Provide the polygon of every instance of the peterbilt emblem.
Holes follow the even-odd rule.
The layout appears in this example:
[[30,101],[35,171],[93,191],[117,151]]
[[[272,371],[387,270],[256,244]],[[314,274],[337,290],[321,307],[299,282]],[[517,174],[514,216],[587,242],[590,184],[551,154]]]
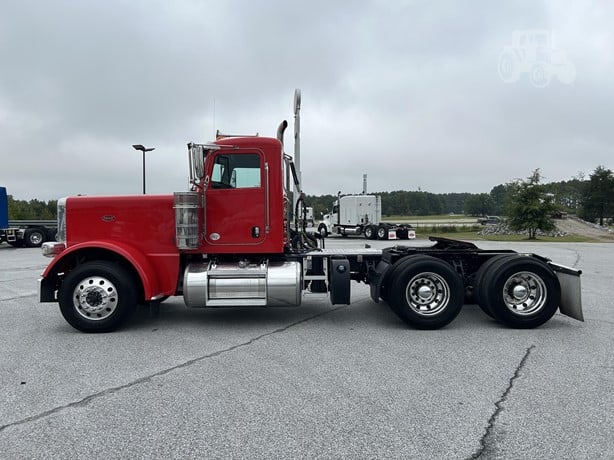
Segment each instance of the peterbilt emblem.
[[116,219],[117,218],[113,215],[105,215],[101,217],[101,220],[104,222],[114,222]]

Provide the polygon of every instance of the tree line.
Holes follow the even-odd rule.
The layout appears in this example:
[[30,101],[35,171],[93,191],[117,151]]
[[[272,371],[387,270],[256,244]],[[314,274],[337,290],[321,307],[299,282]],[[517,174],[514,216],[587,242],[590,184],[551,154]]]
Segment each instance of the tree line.
[[[416,216],[450,214],[463,214],[471,216],[498,215],[508,215],[510,206],[518,193],[519,183],[528,182],[532,187],[539,186],[540,200],[546,200],[552,204],[552,212],[574,214],[588,221],[596,221],[603,225],[606,219],[614,217],[614,173],[603,166],[598,166],[586,180],[582,174],[569,180],[542,184],[539,169],[535,170],[526,181],[514,181],[493,187],[490,193],[450,193],[438,194],[422,191],[404,191],[380,192],[382,203],[382,215],[387,216],[399,215],[406,216]],[[337,196],[331,195],[314,196],[308,195],[305,202],[314,209],[314,216],[317,220],[325,213],[330,211]]]
[[[382,215],[387,216],[399,215],[408,216],[438,215],[453,213],[473,216],[494,215],[509,215],[509,208],[522,181],[514,181],[493,187],[490,193],[450,193],[438,194],[422,191],[403,191],[381,192],[382,206]],[[539,169],[533,172],[527,182],[533,181],[532,186],[539,186],[541,201],[546,200],[552,204],[554,212],[562,212],[575,214],[589,221],[596,221],[603,225],[608,218],[614,217],[614,173],[603,166],[599,166],[586,178],[580,175],[567,181],[540,184]],[[9,220],[47,220],[56,218],[56,199],[46,202],[35,199],[27,201],[14,199],[11,195],[8,195]],[[305,200],[308,206],[314,207],[314,218],[320,219],[322,214],[330,211],[337,196],[331,195],[307,195]]]
[[57,200],[51,200],[46,202],[34,199],[28,201],[24,200],[15,200],[12,195],[8,195],[8,212],[9,220],[52,220],[56,219],[57,213]]

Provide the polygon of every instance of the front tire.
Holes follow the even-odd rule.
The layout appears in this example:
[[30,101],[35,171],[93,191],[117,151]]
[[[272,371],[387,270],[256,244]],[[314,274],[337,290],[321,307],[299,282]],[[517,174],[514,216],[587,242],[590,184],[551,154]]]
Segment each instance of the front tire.
[[464,299],[464,292],[463,283],[460,277],[448,263],[432,257],[418,255],[409,257],[406,261],[401,261],[399,267],[395,270],[390,283],[389,297],[388,301],[393,311],[407,324],[418,329],[438,329],[450,323],[460,312]]
[[128,271],[117,264],[106,261],[96,261],[85,263],[77,267],[68,274],[60,287],[58,296],[61,313],[68,323],[75,328],[83,332],[109,332],[118,328],[135,309],[137,302],[137,295],[134,279]]
[[328,232],[327,228],[325,224],[320,224],[318,227],[318,233],[324,238],[328,236]]
[[508,327],[525,329],[538,327],[550,319],[559,307],[561,292],[559,281],[553,271],[544,263],[539,260],[525,256],[509,256],[500,259],[493,263],[483,278],[484,287],[479,290],[480,301],[487,304],[494,318]]

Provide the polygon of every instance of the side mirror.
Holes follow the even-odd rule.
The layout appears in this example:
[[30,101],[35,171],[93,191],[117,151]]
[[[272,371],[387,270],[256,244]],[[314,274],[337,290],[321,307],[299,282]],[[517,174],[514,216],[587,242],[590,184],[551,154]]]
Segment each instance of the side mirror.
[[200,184],[202,182],[204,175],[204,149],[202,145],[190,143],[188,146],[189,155],[190,171],[190,183],[194,185]]

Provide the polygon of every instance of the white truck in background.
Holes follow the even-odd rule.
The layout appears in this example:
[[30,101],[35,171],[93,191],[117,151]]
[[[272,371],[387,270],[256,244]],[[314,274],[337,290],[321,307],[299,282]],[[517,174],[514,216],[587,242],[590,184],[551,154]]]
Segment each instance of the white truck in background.
[[415,231],[411,225],[382,222],[381,215],[382,215],[381,196],[364,194],[343,196],[338,193],[338,198],[333,204],[333,208],[331,213],[324,214],[322,222],[318,226],[318,231],[323,238],[331,234],[337,234],[342,236],[355,235],[363,235],[367,239],[377,239],[381,240],[396,239],[412,239],[416,236]]

